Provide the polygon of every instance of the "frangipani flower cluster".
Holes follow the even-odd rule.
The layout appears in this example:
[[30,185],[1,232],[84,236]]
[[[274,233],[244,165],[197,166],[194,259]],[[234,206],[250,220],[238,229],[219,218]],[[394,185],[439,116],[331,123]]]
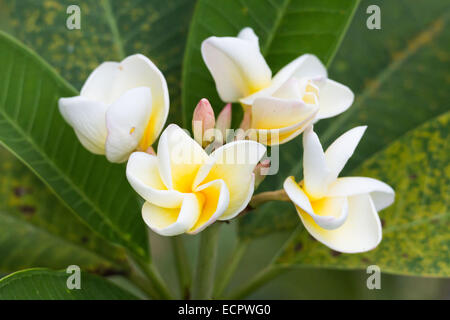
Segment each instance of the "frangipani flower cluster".
[[354,99],[352,91],[347,87],[329,79],[325,67],[316,56],[309,54],[302,55],[284,67],[272,79],[272,73],[260,51],[258,38],[251,28],[245,28],[235,37],[211,37],[203,41],[201,50],[204,61],[214,79],[218,93],[222,100],[226,102],[240,102],[251,115],[250,129],[255,130],[259,141],[268,145],[281,144],[290,141],[300,134],[311,124],[318,120],[335,116],[343,112],[350,107]]
[[[349,108],[354,98],[351,89],[328,78],[326,68],[314,55],[304,54],[280,70],[274,77],[259,49],[258,39],[252,29],[245,28],[235,37],[210,37],[201,44],[202,56],[215,81],[218,92],[223,101],[228,103],[216,119],[208,99],[201,99],[193,114],[194,140],[182,129],[174,124],[168,125],[161,135],[156,154],[152,147],[164,127],[169,109],[168,89],[163,75],[149,59],[139,54],[128,57],[121,62],[105,62],[92,72],[81,91],[80,96],[60,99],[59,106],[62,116],[73,127],[78,138],[84,147],[93,153],[103,155],[111,162],[124,162],[128,160],[126,175],[133,189],[146,201],[142,209],[143,220],[155,232],[165,236],[172,236],[184,233],[196,234],[216,221],[233,219],[248,207],[256,186],[264,180],[262,172],[270,166],[270,160],[261,160],[266,151],[265,145],[274,145],[289,141],[304,132],[303,139],[304,154],[303,160],[304,178],[299,184],[291,176],[284,181],[284,191],[295,206],[302,222],[312,236],[336,251],[355,253],[373,249],[381,240],[381,226],[377,211],[389,206],[394,200],[394,190],[386,184],[372,178],[354,177],[338,178],[339,174],[354,151],[366,128],[358,127],[343,134],[324,152],[317,136],[313,130],[313,124],[321,119],[333,117]],[[258,134],[247,136],[254,140],[237,140],[220,146],[215,136],[204,138],[203,132],[216,129],[224,139],[231,124],[231,102],[240,102],[246,111],[240,129],[253,129]]]
[[68,98],[60,98],[59,103],[59,109],[64,119],[73,127],[78,138],[84,147],[94,154],[105,155],[109,161],[118,163],[126,161],[132,152],[138,149],[144,151],[150,147],[160,134],[167,119],[169,108],[169,96],[166,81],[159,69],[147,58],[139,53],[128,57],[121,62],[104,62],[92,72],[83,86],[79,96]]

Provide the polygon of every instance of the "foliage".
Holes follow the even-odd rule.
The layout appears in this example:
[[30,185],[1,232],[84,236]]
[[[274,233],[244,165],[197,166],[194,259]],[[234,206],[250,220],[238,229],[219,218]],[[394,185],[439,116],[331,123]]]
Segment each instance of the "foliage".
[[[126,180],[124,166],[108,163],[104,157],[95,156],[85,151],[57,110],[57,98],[75,96],[90,72],[102,61],[119,61],[128,55],[138,52],[147,56],[164,72],[170,91],[171,105],[169,121],[190,127],[192,112],[200,98],[208,97],[217,114],[224,104],[219,98],[212,78],[201,58],[200,44],[208,36],[235,36],[244,26],[252,27],[258,36],[262,51],[273,73],[303,53],[314,53],[328,66],[330,78],[350,86],[357,98],[350,110],[335,118],[320,121],[315,127],[325,147],[346,130],[364,123],[369,127],[357,151],[344,170],[343,175],[360,175],[382,179],[396,190],[396,203],[380,214],[384,225],[383,240],[378,248],[368,253],[353,255],[337,254],[311,238],[302,226],[292,204],[288,202],[267,203],[239,219],[239,256],[243,256],[250,240],[284,231],[293,233],[279,250],[272,266],[282,269],[305,267],[344,269],[356,269],[377,263],[385,273],[441,277],[450,277],[450,246],[448,202],[450,179],[448,132],[450,115],[448,111],[449,57],[448,53],[450,5],[444,0],[420,0],[411,5],[407,0],[381,1],[351,0],[218,0],[120,1],[116,0],[78,1],[82,14],[82,30],[67,30],[65,22],[68,0],[12,1],[0,0],[0,142],[0,152],[0,273],[8,273],[23,269],[0,280],[0,299],[135,299],[134,295],[96,275],[119,274],[132,277],[137,266],[147,278],[132,279],[137,286],[146,286],[150,297],[172,297],[150,258],[147,230],[140,214],[139,201]],[[301,138],[280,146],[280,170],[277,175],[266,178],[258,191],[277,190],[289,174],[301,178]],[[59,270],[75,263],[82,268],[82,290],[68,290],[66,286],[67,272],[33,268],[42,267]],[[380,6],[382,14],[382,30],[366,29],[366,7],[372,4]],[[176,243],[179,267],[186,263],[182,246]],[[233,106],[234,125],[241,121],[241,106]],[[186,274],[182,282],[183,291],[192,277]],[[232,261],[233,268],[238,268],[238,261]],[[207,269],[215,269],[212,260]],[[263,274],[260,279],[270,279]]]

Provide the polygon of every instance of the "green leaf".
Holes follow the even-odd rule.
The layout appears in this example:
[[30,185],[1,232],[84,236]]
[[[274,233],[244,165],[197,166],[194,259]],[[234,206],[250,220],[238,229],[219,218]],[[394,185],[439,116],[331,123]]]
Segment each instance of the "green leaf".
[[11,154],[4,149],[0,148],[0,272],[7,273],[31,267],[47,267],[57,269],[61,269],[73,264],[78,265],[84,270],[100,274],[122,273],[127,270],[124,264],[125,256],[123,251],[115,247],[96,235],[76,218],[66,207],[62,206],[60,202],[33,173]]
[[66,204],[94,230],[109,240],[127,247],[140,256],[146,256],[148,251],[147,234],[134,193],[125,178],[124,167],[108,163],[104,157],[92,155],[84,149],[78,141],[72,129],[64,121],[58,112],[57,103],[58,98],[76,95],[76,91],[54,72],[43,60],[6,34],[0,32],[0,104],[0,142],[19,158],[43,180]]
[[81,272],[81,289],[75,289],[71,290],[67,288],[67,278],[71,275],[63,271],[54,271],[43,269],[27,269],[29,270],[20,271],[5,277],[0,280],[0,300],[129,300],[136,299],[136,297],[109,281],[100,277]]
[[[54,67],[66,79],[79,90],[90,72],[103,61],[120,61],[127,55],[142,53],[151,59],[165,75],[169,87],[171,103],[170,116],[171,121],[181,123],[181,83],[180,85],[182,59],[187,36],[187,32],[195,0],[132,0],[128,1],[112,0],[89,1],[53,0],[0,0],[0,28],[19,39],[33,49]],[[66,12],[68,5],[79,5],[81,12],[81,30],[67,30],[66,19],[70,16]]]
[[[274,74],[283,66],[304,53],[315,53],[323,62],[328,63],[334,55],[358,2],[354,0],[343,0],[339,1],[327,0],[246,0],[239,1],[215,0],[199,0],[197,4],[189,33],[183,68],[183,122],[186,127],[190,124],[192,113],[198,101],[205,97],[209,99],[216,112],[220,111],[224,104],[219,98],[212,78],[202,59],[200,50],[201,42],[210,36],[236,36],[241,29],[248,26],[253,28],[258,36],[261,49]],[[240,107],[234,107],[233,112],[240,111]]]
[[[355,153],[341,174],[345,175],[366,159],[408,131],[448,110],[448,91],[445,85],[450,83],[446,72],[450,67],[446,45],[450,40],[450,31],[448,24],[450,8],[447,0],[417,0],[413,7],[407,0],[389,1],[368,1],[362,1],[330,71],[330,78],[348,85],[355,93],[356,98],[352,107],[338,117],[320,121],[315,127],[325,148],[336,138],[347,130],[359,125],[368,125],[368,129]],[[291,230],[299,224],[298,217],[293,206],[289,203],[272,202],[265,205],[240,220],[240,232],[243,237],[254,237],[285,229]],[[292,175],[300,179],[302,175],[302,151],[300,138],[280,147],[280,171],[277,176],[264,181],[262,190],[281,188],[285,178]],[[380,6],[382,14],[381,30],[370,30],[366,28],[367,7],[372,4]]]
[[347,254],[338,254],[310,237],[304,227],[285,250],[278,261],[279,264],[300,266],[327,267],[347,269],[365,268],[372,264],[378,265],[382,272],[427,276],[450,277],[450,214],[449,210],[450,178],[450,150],[449,137],[450,111],[443,115],[410,132],[390,145],[387,149],[377,153],[356,170],[352,175],[374,177],[389,183],[396,192],[396,200],[394,204],[380,213],[383,227],[383,240],[377,248],[367,253],[355,255]]

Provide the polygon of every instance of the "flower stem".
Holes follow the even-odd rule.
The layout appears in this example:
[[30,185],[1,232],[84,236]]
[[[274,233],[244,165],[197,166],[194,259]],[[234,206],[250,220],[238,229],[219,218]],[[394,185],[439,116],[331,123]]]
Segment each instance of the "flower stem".
[[289,198],[283,188],[279,190],[264,192],[260,193],[253,196],[250,202],[250,207],[255,208],[269,201],[289,201]]
[[191,274],[190,267],[188,259],[184,245],[183,240],[180,236],[176,237],[172,237],[171,242],[174,253],[176,266],[177,271],[179,280],[179,284],[183,300],[184,299],[190,299],[190,294]]
[[162,299],[173,299],[172,295],[169,290],[164,281],[155,267],[153,263],[149,263],[145,261],[141,258],[134,255],[131,255],[132,259],[135,264],[139,267],[140,271],[144,274],[151,284],[153,288],[147,291],[149,292],[147,293],[156,292],[158,296],[153,298]]
[[265,284],[286,270],[286,268],[274,266],[275,265],[270,265],[258,273],[248,282],[230,294],[226,299],[233,300],[239,300],[245,298]]
[[272,258],[268,265],[248,282],[246,283],[226,297],[226,299],[243,299],[280,274],[289,270],[289,268],[282,266],[276,264],[279,258],[286,248],[291,242],[298,234],[300,228],[296,228],[292,233],[285,243],[279,249]]
[[147,297],[153,299],[159,299],[160,295],[154,290],[152,285],[149,280],[145,277],[137,270],[132,270],[132,271],[129,275],[129,280],[137,287],[146,294]]
[[229,261],[225,264],[225,268],[223,272],[216,282],[216,284],[213,297],[218,297],[222,296],[223,292],[227,287],[239,264],[243,256],[247,249],[250,240],[243,240],[238,242],[231,256]]
[[214,275],[216,263],[220,223],[216,223],[206,229],[201,234],[200,245],[195,275],[194,276],[194,280],[192,288],[192,299],[211,299],[214,280]]

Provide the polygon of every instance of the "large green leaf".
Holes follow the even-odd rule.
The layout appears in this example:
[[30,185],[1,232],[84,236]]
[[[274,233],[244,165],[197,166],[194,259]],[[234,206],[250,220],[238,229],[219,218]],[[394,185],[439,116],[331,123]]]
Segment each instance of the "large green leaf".
[[71,290],[67,288],[67,280],[70,275],[63,271],[54,271],[43,269],[27,269],[29,270],[20,271],[5,277],[0,280],[0,300],[126,300],[137,299],[130,293],[125,291],[106,279],[83,272],[81,272],[81,289],[75,289]]
[[145,226],[141,219],[135,194],[126,180],[123,166],[115,165],[107,162],[104,157],[92,155],[84,149],[78,141],[73,131],[64,121],[58,112],[57,101],[59,97],[77,95],[76,91],[61,78],[40,58],[10,37],[0,32],[0,104],[0,141],[29,167],[77,214],[93,229],[109,240],[127,247],[140,256],[146,256],[148,246]]
[[[89,74],[99,63],[109,60],[117,61],[130,54],[141,53],[149,57],[162,71],[168,82],[171,100],[170,119],[179,123],[181,119],[180,87],[181,65],[189,22],[193,11],[195,0],[132,0],[128,1],[112,0],[89,1],[85,0],[74,1],[68,0],[0,0],[0,28],[18,38],[33,49],[54,67],[63,76],[79,90]],[[77,4],[81,11],[81,30],[67,30],[66,20],[69,16],[66,12],[67,6]]]
[[[320,121],[315,127],[323,144],[326,148],[335,138],[347,130],[358,125],[367,124],[368,128],[356,152],[342,173],[348,173],[364,160],[410,130],[430,119],[448,110],[449,95],[446,86],[449,82],[446,72],[450,67],[447,45],[450,41],[449,16],[449,2],[444,0],[416,0],[413,5],[407,0],[389,1],[367,1],[362,2],[330,71],[330,78],[348,85],[355,91],[356,99],[352,107],[338,117]],[[293,229],[298,223],[298,218],[291,203],[268,203],[240,220],[241,235],[245,237],[257,236],[283,229]],[[263,189],[271,189],[280,188],[285,178],[291,175],[301,178],[302,170],[300,138],[281,147],[280,171],[276,177],[264,182]],[[366,28],[366,8],[373,3],[381,7],[381,30],[370,30]]]
[[10,153],[0,147],[0,272],[7,273],[31,267],[48,267],[56,269],[61,269],[73,264],[78,265],[84,270],[101,274],[109,274],[127,271],[123,263],[125,257],[123,251],[118,249],[96,235],[76,218],[68,209],[61,205],[59,200],[49,192],[44,184]]
[[[48,61],[67,79],[79,89],[89,73],[101,62],[107,60],[121,60],[124,55],[139,52],[149,56],[164,73],[168,82],[171,98],[171,119],[178,122],[181,118],[180,105],[180,90],[181,64],[188,24],[195,0],[145,1],[79,1],[75,3],[81,8],[81,30],[68,30],[66,26],[67,13],[65,9],[74,2],[68,1],[35,1],[31,0],[15,1],[0,1],[0,28],[20,39],[34,49]],[[139,227],[141,223],[132,223],[128,228],[135,224]],[[10,229],[11,233],[16,232]]]
[[[274,73],[286,64],[304,53],[313,53],[326,63],[330,61],[334,54],[357,5],[358,0],[343,0],[339,1],[329,0],[248,0],[237,1],[217,0],[199,0],[197,4],[189,33],[183,68],[183,122],[187,126],[191,119],[193,110],[200,99],[205,97],[209,99],[216,111],[220,111],[224,104],[219,98],[212,78],[201,58],[200,46],[202,41],[210,36],[236,36],[241,29],[247,26],[252,27],[258,36],[261,49],[269,65]],[[232,111],[240,111],[239,106]]]
[[375,177],[389,182],[396,192],[396,200],[394,204],[380,213],[383,226],[383,240],[377,248],[367,253],[355,255],[344,254],[340,255],[310,237],[305,229],[302,229],[280,257],[278,263],[290,265],[342,268],[348,269],[365,268],[369,265],[376,264],[385,272],[427,276],[450,277],[450,197],[450,148],[449,139],[450,111],[410,132],[381,152],[377,153],[356,170],[352,175]]

